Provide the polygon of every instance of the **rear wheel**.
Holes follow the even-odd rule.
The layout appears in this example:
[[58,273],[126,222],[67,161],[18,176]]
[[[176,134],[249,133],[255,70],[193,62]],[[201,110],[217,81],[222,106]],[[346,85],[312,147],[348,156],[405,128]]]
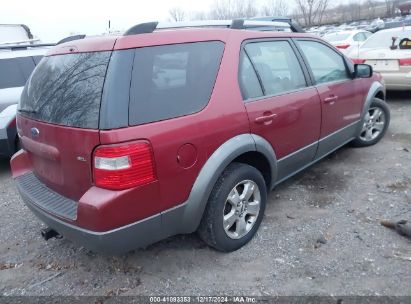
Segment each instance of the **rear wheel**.
[[388,107],[386,103],[382,99],[375,98],[371,104],[368,110],[365,114],[363,121],[363,125],[360,133],[354,141],[352,142],[354,146],[360,147],[364,147],[373,145],[380,141],[384,135],[389,125],[390,121],[390,112]]
[[209,245],[220,251],[228,252],[235,251],[250,241],[256,232],[262,220],[265,208],[267,197],[267,192],[265,182],[261,173],[255,168],[246,164],[236,163],[232,163],[225,170],[218,180],[212,191],[198,231],[201,238]]

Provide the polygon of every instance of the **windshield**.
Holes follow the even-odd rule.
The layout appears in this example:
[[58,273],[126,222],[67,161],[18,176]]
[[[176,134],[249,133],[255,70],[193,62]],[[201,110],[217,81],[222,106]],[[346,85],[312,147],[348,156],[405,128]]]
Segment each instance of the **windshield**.
[[337,34],[325,35],[323,38],[328,41],[331,42],[340,41],[345,40],[349,38],[350,34],[346,33],[345,34],[339,33],[335,33]]
[[363,48],[389,48],[392,44],[392,37],[397,37],[396,43],[395,43],[398,47],[399,42],[404,38],[411,38],[411,29],[409,29],[403,30],[401,27],[399,30],[393,31],[381,31],[374,34],[360,47]]
[[36,68],[27,83],[22,93],[19,110],[22,114],[34,119],[55,124],[75,127],[97,129],[98,127],[99,115],[102,91],[107,68],[111,52],[96,52],[92,53],[69,54],[45,57],[43,59]]

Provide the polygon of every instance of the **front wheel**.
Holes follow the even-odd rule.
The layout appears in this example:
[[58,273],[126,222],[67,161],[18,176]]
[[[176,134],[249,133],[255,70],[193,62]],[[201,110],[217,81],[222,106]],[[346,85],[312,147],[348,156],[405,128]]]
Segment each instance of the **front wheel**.
[[267,190],[264,178],[260,172],[255,167],[240,163],[232,163],[227,167],[218,180],[212,191],[209,199],[198,231],[201,238],[210,246],[220,251],[227,252],[235,251],[250,241],[256,232],[262,220],[265,208],[267,197]]
[[380,141],[384,135],[389,125],[390,121],[390,111],[386,102],[380,99],[375,98],[371,104],[368,110],[365,114],[361,131],[357,138],[353,140],[352,144],[357,147],[364,147],[373,145]]

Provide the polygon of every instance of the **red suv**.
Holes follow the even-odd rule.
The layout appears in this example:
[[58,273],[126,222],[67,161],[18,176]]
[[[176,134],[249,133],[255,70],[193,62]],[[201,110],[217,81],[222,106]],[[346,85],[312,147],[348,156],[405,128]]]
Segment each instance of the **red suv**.
[[147,245],[170,236],[197,231],[206,243],[221,251],[234,251],[250,241],[262,221],[268,192],[281,182],[349,142],[359,146],[368,146],[380,141],[389,124],[390,114],[385,101],[385,89],[380,76],[372,73],[371,67],[363,64],[355,65],[336,49],[319,38],[302,33],[259,31],[255,23],[235,21],[232,27],[190,28],[162,29],[151,23],[133,27],[122,36],[91,38],[73,41],[56,46],[43,58],[26,84],[20,101],[17,127],[23,148],[11,160],[13,177],[25,203],[50,228],[42,232],[46,239],[58,233],[92,250],[110,252],[122,252]]

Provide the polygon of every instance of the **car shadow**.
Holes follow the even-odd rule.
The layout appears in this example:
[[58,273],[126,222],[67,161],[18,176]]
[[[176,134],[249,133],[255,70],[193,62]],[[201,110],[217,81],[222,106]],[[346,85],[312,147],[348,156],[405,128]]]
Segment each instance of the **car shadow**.
[[10,174],[10,159],[8,158],[1,158],[0,156],[0,175],[9,174]]
[[411,100],[410,95],[411,92],[409,91],[387,91],[387,98],[388,102],[393,102],[391,101],[399,102],[397,101],[406,102],[410,100]]

